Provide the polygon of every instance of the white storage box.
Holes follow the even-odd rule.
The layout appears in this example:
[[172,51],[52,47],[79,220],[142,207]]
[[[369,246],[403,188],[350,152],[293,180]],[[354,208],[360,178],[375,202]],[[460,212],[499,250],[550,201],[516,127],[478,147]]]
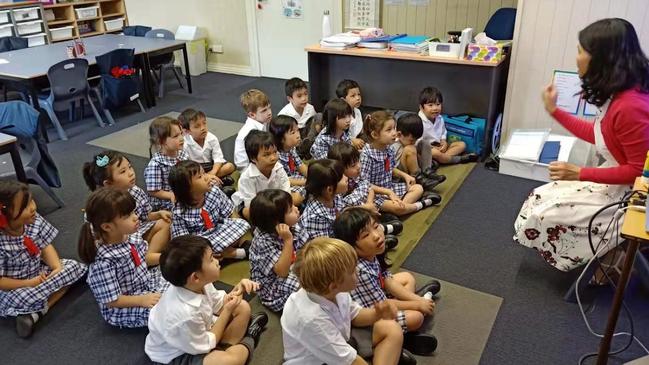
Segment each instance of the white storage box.
[[25,38],[27,38],[28,42],[28,47],[32,47],[44,45],[46,44],[46,34],[42,33],[41,34],[37,34],[24,37]]
[[8,10],[6,11],[0,11],[0,23],[10,23],[11,21],[9,17],[9,12]]
[[123,28],[124,24],[124,18],[115,18],[117,19],[108,20],[104,21],[105,25],[106,31],[110,31],[119,30]]
[[[595,158],[594,149],[592,145],[575,137],[550,134],[547,141],[559,141],[561,144],[558,160],[571,163],[581,167],[586,166],[595,166]],[[500,156],[499,173],[534,180],[548,182],[550,181],[548,168],[549,164],[525,160],[521,160]]]
[[29,34],[38,33],[42,31],[42,23],[41,19],[36,21],[32,21],[28,22],[17,23],[16,28],[17,26],[17,33],[20,35],[25,35]]
[[13,9],[12,12],[13,12],[13,16],[16,22],[26,21],[39,19],[39,7],[31,7],[29,8]]
[[98,16],[98,12],[99,6],[90,6],[92,7],[75,8],[76,16],[77,14],[77,19],[81,19],[94,18]]
[[11,24],[3,24],[5,25],[0,25],[0,37],[4,37],[13,36],[13,25]]
[[66,38],[71,38],[73,33],[73,26],[64,26],[66,27],[53,28],[49,28],[52,40],[58,40]]
[[433,57],[454,58],[458,59],[460,55],[461,43],[433,42],[429,42],[429,55]]

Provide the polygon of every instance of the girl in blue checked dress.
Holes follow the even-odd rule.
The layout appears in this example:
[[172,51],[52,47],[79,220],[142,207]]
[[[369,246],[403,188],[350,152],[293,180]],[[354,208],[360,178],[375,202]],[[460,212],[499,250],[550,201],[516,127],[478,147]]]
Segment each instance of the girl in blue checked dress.
[[183,161],[172,169],[169,178],[170,185],[177,200],[173,212],[173,220],[171,230],[172,238],[189,234],[202,236],[210,241],[214,254],[222,258],[246,259],[249,243],[241,240],[250,227],[246,220],[238,218],[231,218],[234,208],[234,204],[213,182],[210,175],[206,174],[199,163],[192,161]]
[[336,217],[344,207],[343,197],[339,194],[344,194],[347,190],[348,180],[344,173],[344,167],[337,161],[327,159],[315,161],[309,165],[306,184],[307,196],[307,202],[304,210],[299,220],[299,224],[303,231],[305,243],[316,237],[325,236],[332,237],[333,233],[332,225]]
[[440,283],[436,280],[432,280],[418,290],[415,289],[415,279],[413,275],[407,272],[392,274],[385,260],[385,237],[377,215],[361,207],[355,207],[344,210],[336,220],[333,226],[335,237],[349,243],[356,251],[358,258],[357,266],[358,282],[356,288],[350,292],[351,298],[365,308],[372,308],[376,303],[389,299],[394,303],[399,311],[396,319],[406,334],[404,338],[404,347],[417,355],[428,355],[435,351],[437,344],[436,338],[431,334],[426,333],[430,328],[430,323],[424,319],[431,319],[435,305],[432,297],[440,291]]
[[142,237],[149,245],[146,257],[147,265],[152,266],[158,265],[160,254],[170,239],[171,212],[166,210],[153,211],[147,194],[141,188],[136,185],[136,174],[128,159],[119,152],[111,151],[104,151],[94,156],[92,161],[84,163],[83,174],[87,186],[92,192],[102,186],[125,190],[132,195],[136,203],[135,211],[140,221],[139,232]]
[[87,282],[98,303],[102,316],[106,322],[114,326],[125,327],[146,327],[149,311],[158,301],[162,292],[168,287],[168,283],[162,277],[159,267],[149,268],[145,260],[148,245],[138,233],[139,220],[135,210],[136,204],[134,199],[127,191],[108,187],[102,187],[93,192],[88,199],[85,210],[86,221],[82,226],[79,237],[79,254],[82,260],[89,264]]
[[[302,198],[306,195],[306,191],[304,187],[308,170],[307,165],[303,163],[297,152],[297,147],[300,143],[301,139],[297,121],[292,117],[285,115],[279,115],[271,120],[269,127],[269,131],[272,135],[278,152],[279,161],[289,177],[291,188],[291,192],[298,192]],[[298,207],[303,201],[297,201],[293,203]]]
[[172,211],[175,202],[175,198],[168,182],[168,178],[171,168],[181,161],[188,160],[189,156],[183,149],[184,139],[180,122],[178,120],[168,117],[158,117],[152,121],[149,127],[150,145],[150,152],[155,151],[144,171],[145,182],[147,191],[151,197],[151,203],[154,210],[158,210],[162,209]]
[[1,181],[0,186],[0,317],[16,317],[16,332],[21,337],[28,337],[32,332],[33,326],[65,293],[70,285],[76,282],[85,274],[87,269],[85,265],[70,259],[60,259],[52,243],[59,231],[36,212],[36,205],[27,186],[16,181]]
[[[397,168],[394,152],[390,147],[397,138],[396,123],[392,115],[385,111],[376,111],[367,116],[364,125],[364,132],[370,142],[362,149],[360,159],[361,169],[360,176],[371,184],[392,190],[403,204],[395,204],[391,212],[399,216],[409,214],[439,203],[442,199],[436,192],[424,192],[422,186],[416,183],[415,178]],[[398,179],[403,181],[394,181]]]
[[291,294],[299,289],[299,282],[291,269],[296,257],[297,252],[305,243],[301,235],[301,230],[297,224],[299,216],[299,210],[294,205],[290,194],[282,190],[276,189],[269,189],[260,192],[251,202],[250,211],[250,220],[255,229],[250,250],[251,280],[260,283],[260,290],[258,294],[262,303],[270,309],[277,312],[282,310],[286,301]]
[[353,116],[353,112],[349,104],[342,99],[336,98],[328,102],[325,106],[323,113],[323,128],[316,138],[310,150],[312,156],[314,160],[325,159],[330,147],[337,142],[343,142],[351,144],[352,141],[348,131]]

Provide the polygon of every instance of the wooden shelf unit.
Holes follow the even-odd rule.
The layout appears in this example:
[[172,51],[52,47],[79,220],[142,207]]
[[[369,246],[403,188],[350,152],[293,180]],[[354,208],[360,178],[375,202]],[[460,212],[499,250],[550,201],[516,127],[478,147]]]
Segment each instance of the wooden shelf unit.
[[[113,20],[124,17],[124,26],[128,25],[128,20],[126,12],[125,0],[98,0],[96,1],[80,1],[60,3],[42,6],[47,11],[51,11],[55,14],[55,19],[47,22],[48,26],[52,26],[56,28],[60,26],[73,26],[73,36],[87,37],[102,34],[120,32],[122,29],[107,30],[105,24],[105,20]],[[98,7],[96,17],[78,19],[75,9],[87,7],[94,7]],[[80,33],[79,25],[90,23],[91,31],[84,33]],[[69,41],[71,38],[52,40],[52,42]],[[52,37],[48,35],[49,40]]]

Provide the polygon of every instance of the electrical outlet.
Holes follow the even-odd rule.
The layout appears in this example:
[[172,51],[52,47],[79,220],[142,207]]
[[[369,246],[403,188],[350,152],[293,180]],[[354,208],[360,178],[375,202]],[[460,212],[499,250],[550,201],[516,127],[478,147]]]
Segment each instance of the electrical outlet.
[[210,45],[209,50],[210,52],[215,53],[223,53],[223,45],[219,44],[212,44],[214,45]]

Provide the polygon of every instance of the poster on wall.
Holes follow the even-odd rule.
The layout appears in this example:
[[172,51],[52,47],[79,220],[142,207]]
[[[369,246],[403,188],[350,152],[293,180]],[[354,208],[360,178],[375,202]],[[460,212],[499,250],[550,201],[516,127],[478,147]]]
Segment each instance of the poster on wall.
[[349,26],[351,28],[357,28],[378,27],[378,9],[376,0],[350,0],[350,8],[349,15],[350,13]]
[[408,0],[410,6],[428,6],[429,4],[429,0]]
[[282,10],[283,14],[286,18],[293,19],[299,19],[303,18],[303,0],[282,0]]

